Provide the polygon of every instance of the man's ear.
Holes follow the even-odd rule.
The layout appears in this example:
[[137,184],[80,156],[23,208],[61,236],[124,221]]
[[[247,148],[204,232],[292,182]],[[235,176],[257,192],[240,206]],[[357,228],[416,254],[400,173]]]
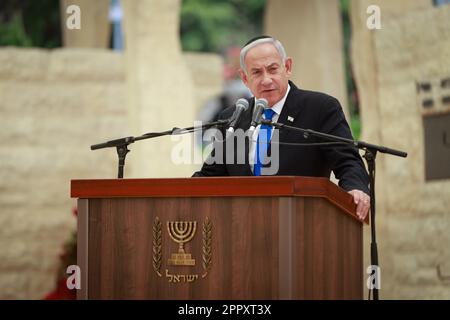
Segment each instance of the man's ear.
[[287,57],[284,64],[285,64],[286,73],[289,77],[292,73],[292,67],[293,61],[291,57]]
[[242,68],[240,68],[239,71],[240,76],[244,84],[247,86],[248,81],[246,73],[244,72]]

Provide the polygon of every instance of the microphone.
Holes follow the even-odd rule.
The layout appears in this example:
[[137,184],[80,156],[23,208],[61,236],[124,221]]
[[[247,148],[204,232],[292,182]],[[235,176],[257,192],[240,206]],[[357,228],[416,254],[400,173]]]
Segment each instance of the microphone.
[[255,103],[255,107],[253,113],[251,124],[248,132],[248,136],[251,138],[256,128],[259,124],[261,120],[261,117],[264,111],[268,106],[268,103],[266,99],[262,98],[263,99],[257,99]]
[[232,116],[231,119],[229,126],[227,130],[227,135],[230,134],[234,133],[234,131],[241,117],[242,113],[248,109],[249,105],[248,101],[246,99],[240,98],[236,103],[236,107],[235,111]]

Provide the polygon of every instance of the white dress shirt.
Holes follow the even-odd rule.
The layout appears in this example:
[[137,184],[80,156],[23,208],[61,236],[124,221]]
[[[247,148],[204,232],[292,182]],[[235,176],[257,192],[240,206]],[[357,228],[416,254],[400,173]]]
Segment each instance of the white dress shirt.
[[[256,144],[260,128],[261,125],[258,125],[253,133],[253,134],[252,138],[250,142],[249,153],[249,161],[252,173],[254,169],[253,166],[255,162],[256,148]],[[288,87],[284,96],[281,100],[274,104],[271,109],[275,112],[272,118],[272,122],[277,122],[287,98],[287,96],[290,90],[290,85],[288,85]],[[263,117],[265,120],[265,117],[263,113]],[[273,135],[273,129],[271,134]]]

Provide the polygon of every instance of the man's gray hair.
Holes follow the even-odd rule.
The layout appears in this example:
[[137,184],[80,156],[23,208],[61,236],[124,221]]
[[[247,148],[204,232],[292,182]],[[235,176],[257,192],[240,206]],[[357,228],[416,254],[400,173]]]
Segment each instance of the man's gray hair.
[[246,66],[244,61],[245,57],[249,50],[257,46],[262,44],[269,43],[273,44],[279,53],[282,59],[283,65],[287,56],[286,52],[283,46],[280,41],[274,38],[270,37],[267,38],[262,38],[254,41],[250,43],[241,49],[240,54],[240,65],[245,74],[247,74]]

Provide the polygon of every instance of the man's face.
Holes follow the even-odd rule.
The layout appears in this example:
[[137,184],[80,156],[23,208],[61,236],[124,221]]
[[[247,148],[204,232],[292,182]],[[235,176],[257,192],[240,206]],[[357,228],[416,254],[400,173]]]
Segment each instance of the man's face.
[[267,100],[270,107],[282,99],[286,93],[288,85],[288,80],[291,74],[292,66],[292,58],[286,58],[283,65],[282,57],[273,44],[269,43],[265,43],[256,46],[248,51],[244,60],[247,72],[246,74],[244,70],[240,70],[241,77],[244,83],[254,95],[257,99],[264,98]]

